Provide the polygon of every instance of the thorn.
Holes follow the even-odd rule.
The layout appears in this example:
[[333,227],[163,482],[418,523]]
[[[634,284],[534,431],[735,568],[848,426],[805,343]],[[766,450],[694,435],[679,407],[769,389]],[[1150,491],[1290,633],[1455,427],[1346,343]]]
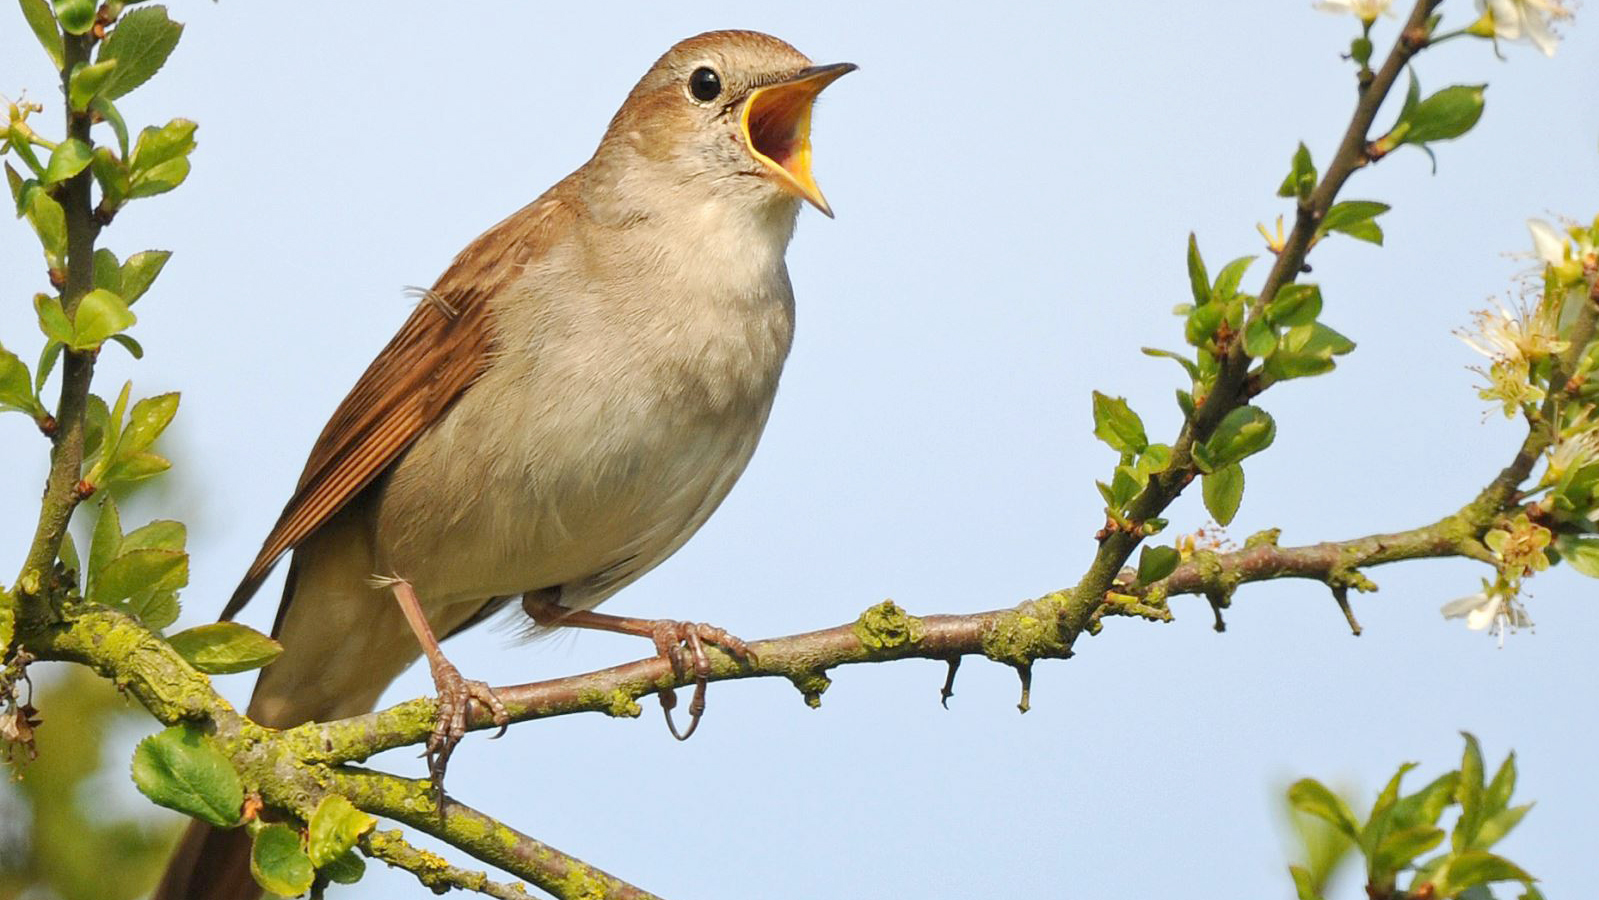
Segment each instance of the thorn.
[[1030,692],[1032,676],[1032,668],[1030,663],[1016,667],[1021,684],[1021,695],[1017,706],[1019,711],[1024,714],[1030,710]]
[[1214,630],[1219,633],[1226,632],[1226,625],[1222,611],[1224,606],[1224,602],[1222,598],[1216,594],[1207,592],[1206,596],[1212,608],[1215,620],[1214,625]]
[[957,672],[961,663],[961,657],[957,656],[948,660],[948,672],[940,693],[941,704],[944,709],[948,710],[948,701],[954,694],[953,688]]
[[1346,586],[1340,585],[1335,585],[1330,587],[1335,600],[1346,619],[1354,636],[1359,637],[1362,633],[1362,629],[1353,612],[1348,600],[1348,590]]

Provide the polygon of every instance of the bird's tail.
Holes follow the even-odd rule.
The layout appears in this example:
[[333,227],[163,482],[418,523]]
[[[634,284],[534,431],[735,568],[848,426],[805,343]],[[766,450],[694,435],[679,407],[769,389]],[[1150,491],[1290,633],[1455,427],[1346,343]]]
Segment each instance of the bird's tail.
[[244,828],[221,829],[194,819],[186,829],[151,900],[258,900],[263,893],[250,871],[251,838]]
[[[273,633],[285,647],[282,655],[261,672],[248,709],[249,718],[261,725],[281,729],[312,721],[330,721],[371,711],[382,691],[420,652],[393,600],[365,582],[372,565],[356,547],[338,547],[338,532],[319,542],[311,542],[297,554],[285,585],[284,605]],[[219,829],[197,821],[189,824],[151,900],[255,900],[262,895],[250,872],[251,841],[244,828]],[[342,565],[317,565],[322,553],[341,553],[354,562]]]

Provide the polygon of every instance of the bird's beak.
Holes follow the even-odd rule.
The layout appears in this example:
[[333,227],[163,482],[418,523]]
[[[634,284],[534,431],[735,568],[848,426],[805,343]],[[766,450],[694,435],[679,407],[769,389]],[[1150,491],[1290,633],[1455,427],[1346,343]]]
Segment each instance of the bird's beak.
[[754,90],[745,103],[741,119],[746,142],[752,154],[770,170],[774,178],[786,189],[811,203],[830,218],[833,213],[815,181],[811,168],[810,122],[814,100],[825,87],[840,77],[856,69],[852,62],[806,68],[790,79]]

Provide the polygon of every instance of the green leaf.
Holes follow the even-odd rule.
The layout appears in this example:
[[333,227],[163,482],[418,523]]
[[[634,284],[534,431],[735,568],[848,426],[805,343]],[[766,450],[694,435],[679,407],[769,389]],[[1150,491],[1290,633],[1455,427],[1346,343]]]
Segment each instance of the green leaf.
[[1484,796],[1485,812],[1490,815],[1497,813],[1505,809],[1513,792],[1517,777],[1515,755],[1512,751],[1507,756],[1486,789]]
[[106,96],[96,96],[89,103],[89,110],[99,115],[101,119],[111,126],[118,141],[118,148],[122,157],[126,158],[129,152],[129,135],[125,121],[114,104]]
[[96,521],[91,539],[88,572],[90,588],[88,595],[91,600],[100,600],[99,583],[102,571],[121,553],[123,539],[120,522],[120,515],[113,498],[107,495],[100,505],[100,514]]
[[1303,867],[1296,865],[1291,865],[1289,869],[1296,888],[1296,895],[1299,900],[1323,900],[1323,895],[1317,890],[1310,872]]
[[76,546],[71,534],[67,532],[62,534],[62,543],[58,553],[58,557],[66,568],[78,574],[81,580],[82,569]]
[[1252,256],[1245,256],[1231,261],[1218,273],[1212,292],[1212,298],[1224,302],[1230,300],[1237,295],[1239,285],[1243,276],[1256,257]]
[[1244,346],[1246,352],[1250,357],[1261,358],[1268,356],[1276,349],[1278,337],[1265,317],[1258,316],[1248,322],[1245,329]]
[[1391,832],[1381,840],[1370,860],[1368,869],[1374,880],[1388,881],[1393,874],[1409,866],[1416,858],[1441,844],[1446,835],[1444,830],[1431,825],[1422,824],[1404,828]]
[[1577,571],[1590,577],[1599,578],[1599,538],[1562,535],[1556,539],[1555,546],[1559,556]]
[[44,413],[35,396],[32,384],[32,378],[27,366],[14,354],[0,346],[0,411],[18,411],[35,417]]
[[1455,854],[1444,869],[1443,879],[1452,891],[1500,881],[1518,881],[1526,883],[1534,880],[1531,875],[1510,861],[1484,850],[1469,850]]
[[38,188],[38,182],[33,179],[23,179],[20,173],[7,161],[4,166],[8,187],[13,197],[17,216],[21,217],[24,213],[26,206],[25,202],[28,192]]
[[1289,173],[1282,183],[1278,191],[1278,196],[1288,198],[1308,199],[1315,187],[1318,174],[1310,153],[1305,144],[1300,142],[1292,159]]
[[1289,787],[1288,798],[1291,805],[1302,812],[1324,820],[1352,839],[1358,840],[1358,828],[1353,815],[1345,801],[1316,780],[1307,778],[1296,782]]
[[74,138],[61,141],[50,155],[41,183],[47,186],[66,181],[88,167],[92,156],[91,148],[83,141]]
[[1452,846],[1458,851],[1470,846],[1483,819],[1484,767],[1480,746],[1475,736],[1468,732],[1461,732],[1465,742],[1459,781],[1456,786],[1455,799],[1461,806],[1461,814],[1452,836]]
[[[85,443],[84,458],[86,466],[93,463],[105,441],[109,428],[109,410],[103,398],[91,393],[88,398],[85,413]],[[116,435],[112,435],[113,441]]]
[[138,173],[186,156],[195,148],[194,133],[198,125],[190,120],[176,118],[160,128],[153,126],[147,127],[141,131],[130,162],[131,169]]
[[1136,462],[1136,468],[1146,476],[1163,471],[1171,464],[1173,456],[1171,446],[1164,444],[1156,443],[1148,445]]
[[1459,779],[1459,771],[1452,771],[1441,776],[1419,791],[1400,800],[1392,813],[1392,821],[1406,825],[1415,824],[1436,824],[1453,799]]
[[1405,774],[1416,767],[1415,763],[1408,762],[1401,765],[1378,796],[1373,806],[1361,833],[1360,846],[1369,857],[1386,832],[1391,816],[1398,801],[1400,785]]
[[28,206],[24,215],[37,234],[50,266],[58,268],[63,267],[67,249],[66,223],[63,207],[43,190],[34,190],[28,196]]
[[308,824],[308,848],[311,862],[320,869],[353,848],[358,838],[375,827],[377,822],[375,817],[354,807],[347,798],[331,793],[319,802]]
[[1196,307],[1189,313],[1185,326],[1185,339],[1192,345],[1198,347],[1207,347],[1227,314],[1226,303],[1212,303],[1202,306]]
[[1193,380],[1198,380],[1200,375],[1197,365],[1186,357],[1173,351],[1144,347],[1140,351],[1147,356],[1169,358],[1180,364]]
[[42,0],[20,0],[22,12],[34,34],[58,71],[64,66],[63,40],[61,33],[57,27],[55,17],[47,3]]
[[108,340],[124,347],[134,359],[142,359],[143,355],[143,347],[136,340],[126,334],[117,334],[111,336]]
[[1474,849],[1489,849],[1515,827],[1532,807],[1532,803],[1523,805],[1501,810],[1487,817],[1483,822],[1472,844]]
[[119,454],[117,461],[108,467],[102,478],[102,483],[106,485],[132,482],[155,476],[168,470],[171,465],[169,461],[158,455],[147,451],[124,455]]
[[1181,560],[1181,555],[1175,548],[1164,546],[1144,546],[1141,551],[1138,567],[1138,578],[1141,585],[1150,585],[1170,575],[1177,567]]
[[139,790],[158,805],[179,811],[216,826],[225,827],[237,822],[243,802],[243,789],[237,774],[228,760],[199,729],[188,723],[168,728],[140,741],[133,758],[132,777]]
[[148,549],[171,550],[183,550],[186,542],[186,528],[182,523],[170,520],[155,520],[129,533],[122,538],[121,550]]
[[129,257],[121,266],[122,289],[118,292],[130,306],[144,295],[162,271],[171,256],[171,252],[163,250],[150,250],[136,253]]
[[81,350],[97,349],[109,336],[125,330],[135,324],[136,318],[119,296],[105,289],[95,289],[86,294],[80,301],[74,315],[74,339],[67,344],[74,349]]
[[1094,390],[1092,397],[1092,403],[1095,427],[1094,434],[1118,452],[1141,453],[1149,445],[1142,421],[1123,398],[1113,398]]
[[128,194],[129,199],[145,198],[158,195],[174,189],[186,179],[191,167],[188,158],[178,158],[161,163],[148,169],[137,172],[132,177]]
[[127,166],[107,147],[96,147],[91,169],[102,190],[102,205],[110,209],[116,209],[126,200],[131,189],[131,176]]
[[107,563],[100,575],[94,600],[110,605],[129,599],[175,590],[184,586],[188,577],[188,558],[185,552],[151,549],[125,551]]
[[71,108],[76,112],[82,112],[88,109],[93,99],[97,97],[111,78],[117,66],[115,60],[100,63],[76,65],[69,78],[69,88],[68,97]]
[[1485,105],[1484,92],[1487,85],[1454,85],[1436,93],[1417,104],[1403,121],[1408,127],[1401,136],[1404,143],[1421,144],[1460,137],[1472,128],[1481,117]]
[[1319,286],[1315,284],[1291,283],[1280,288],[1266,307],[1266,320],[1272,324],[1287,327],[1308,325],[1314,322],[1321,311],[1323,302]]
[[1244,406],[1232,410],[1222,419],[1202,445],[1196,446],[1195,459],[1203,471],[1212,471],[1238,462],[1269,447],[1275,436],[1275,425],[1270,415],[1258,407]]
[[1189,275],[1195,306],[1204,306],[1211,300],[1210,283],[1207,272],[1198,247],[1195,234],[1191,232],[1189,236],[1187,251],[1187,270]]
[[1202,493],[1205,506],[1217,523],[1223,526],[1230,524],[1239,508],[1244,488],[1244,474],[1241,466],[1235,463],[1218,469],[1203,476],[1202,483]]
[[365,874],[365,864],[361,856],[353,851],[347,851],[319,868],[319,872],[333,882],[341,884],[356,884]]
[[178,408],[180,394],[172,392],[143,399],[135,404],[130,413],[128,426],[123,435],[118,451],[118,460],[148,449],[171,422]]
[[34,300],[35,309],[41,331],[51,340],[67,343],[74,339],[74,330],[71,322],[67,317],[58,298],[44,294],[36,294]]
[[1110,504],[1114,510],[1124,509],[1138,494],[1144,486],[1140,481],[1138,473],[1132,467],[1120,465],[1115,469],[1110,487]]
[[55,16],[68,34],[79,35],[87,33],[93,27],[96,10],[96,0],[55,0],[54,4]]
[[197,669],[207,674],[229,674],[251,670],[267,665],[279,656],[284,649],[278,642],[246,626],[233,622],[217,622],[191,628],[171,636],[168,640],[175,650]]
[[252,874],[260,886],[277,895],[292,897],[305,893],[311,888],[315,875],[311,860],[301,848],[299,834],[284,824],[274,823],[261,828],[255,835],[251,853],[250,865]]
[[93,287],[107,290],[120,295],[121,291],[121,276],[120,265],[114,253],[107,248],[97,248],[93,256]]
[[149,629],[158,633],[177,620],[180,611],[175,591],[161,590],[142,594],[116,605],[118,609],[137,618]]
[[1390,206],[1381,202],[1356,200],[1335,203],[1328,211],[1318,225],[1315,236],[1319,238],[1331,232],[1340,232],[1381,246],[1384,234],[1373,220],[1377,216],[1389,210]]
[[98,61],[114,60],[117,64],[116,73],[103,89],[104,96],[115,99],[142,85],[160,69],[179,41],[184,26],[170,20],[164,7],[152,6],[138,9],[125,14],[106,38],[97,56]]
[[1175,392],[1176,401],[1186,420],[1192,420],[1195,412],[1195,405],[1192,393],[1180,389]]

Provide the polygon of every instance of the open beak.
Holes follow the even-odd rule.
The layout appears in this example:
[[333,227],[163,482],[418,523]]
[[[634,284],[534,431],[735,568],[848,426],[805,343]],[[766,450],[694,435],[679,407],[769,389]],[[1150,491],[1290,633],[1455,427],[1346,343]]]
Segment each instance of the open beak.
[[814,100],[825,87],[840,77],[856,69],[852,62],[806,68],[788,80],[756,89],[751,93],[744,106],[741,119],[746,142],[752,154],[769,168],[774,178],[789,191],[811,203],[824,214],[832,218],[833,213],[815,181],[811,168],[810,124]]

